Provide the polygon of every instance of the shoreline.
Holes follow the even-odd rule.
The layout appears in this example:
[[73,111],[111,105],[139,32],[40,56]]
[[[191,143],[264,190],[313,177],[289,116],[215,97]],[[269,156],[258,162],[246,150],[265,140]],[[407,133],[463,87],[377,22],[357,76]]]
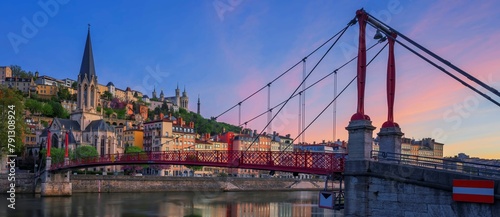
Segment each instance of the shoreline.
[[[72,193],[129,193],[152,192],[191,192],[195,191],[208,193],[213,192],[234,192],[257,191],[319,191],[324,189],[325,180],[316,179],[301,179],[279,178],[253,178],[231,177],[179,177],[145,176],[104,175],[79,175],[71,175]],[[16,177],[16,193],[23,194],[36,194],[35,190],[33,174],[18,174]],[[0,187],[2,194],[6,194],[8,183],[6,174],[0,174]],[[333,189],[339,189],[338,182],[333,182]],[[332,183],[330,182],[328,188],[332,189]],[[39,191],[40,187],[35,188]]]

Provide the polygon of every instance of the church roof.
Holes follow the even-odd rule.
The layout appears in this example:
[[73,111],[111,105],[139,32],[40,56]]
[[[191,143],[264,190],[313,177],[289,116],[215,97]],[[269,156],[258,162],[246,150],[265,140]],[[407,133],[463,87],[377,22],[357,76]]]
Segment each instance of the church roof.
[[96,75],[95,70],[93,54],[90,33],[90,27],[89,25],[88,33],[85,46],[84,53],[82,60],[82,62],[79,74],[80,79],[82,79],[86,76],[90,79],[91,77]]
[[97,131],[109,131],[114,132],[114,128],[108,124],[103,120],[102,119],[100,120],[95,120],[90,123],[86,128],[84,131],[84,132]]
[[105,86],[116,86],[111,82],[110,82]]
[[149,99],[148,95],[143,95],[142,99],[143,98],[144,99],[148,98]]
[[[68,136],[69,140],[68,143],[72,144],[76,144],[77,142],[76,143],[76,138],[74,136],[74,130],[70,130]],[[39,137],[47,137],[48,132],[49,128],[48,127],[44,129],[43,128],[42,132]],[[56,132],[51,132],[52,134],[54,133],[58,133],[61,131],[54,131]]]
[[77,131],[80,131],[80,125],[77,121],[68,119],[54,118],[53,120],[53,124],[55,122],[59,124],[62,128],[63,125],[65,130],[66,129]]

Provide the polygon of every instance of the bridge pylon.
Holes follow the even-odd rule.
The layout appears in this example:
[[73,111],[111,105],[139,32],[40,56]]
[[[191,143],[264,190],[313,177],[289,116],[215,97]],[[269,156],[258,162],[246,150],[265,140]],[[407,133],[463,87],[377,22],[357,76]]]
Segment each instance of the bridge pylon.
[[[70,171],[54,172],[50,171],[52,160],[50,156],[50,147],[51,139],[48,139],[47,144],[47,153],[45,170],[42,177],[41,188],[40,195],[45,197],[50,196],[72,196],[72,184],[70,181]],[[66,166],[69,162],[67,151],[66,152],[64,162]],[[68,141],[66,138],[66,151],[68,146]],[[50,138],[50,130],[48,133],[48,138]]]

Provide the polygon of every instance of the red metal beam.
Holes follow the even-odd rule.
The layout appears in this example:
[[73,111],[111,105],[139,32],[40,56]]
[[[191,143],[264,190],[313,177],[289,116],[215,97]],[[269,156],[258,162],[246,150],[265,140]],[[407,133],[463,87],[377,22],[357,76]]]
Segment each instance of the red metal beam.
[[297,152],[287,152],[283,153],[277,152],[251,151],[243,152],[245,151],[169,151],[165,152],[157,152],[126,154],[110,154],[98,157],[72,160],[65,166],[63,162],[53,164],[51,170],[55,171],[91,167],[115,165],[140,164],[154,164],[187,165],[210,166],[223,167],[265,170],[269,170],[315,174],[324,175],[343,172],[344,166],[345,155],[341,154],[325,153]]
[[366,47],[365,32],[368,16],[366,12],[362,9],[355,12],[358,20],[360,33],[359,31],[359,35],[358,55],[357,64],[357,84],[358,98],[357,111],[351,118],[351,120],[370,120],[369,116],[365,115],[364,110],[365,83],[366,77]]

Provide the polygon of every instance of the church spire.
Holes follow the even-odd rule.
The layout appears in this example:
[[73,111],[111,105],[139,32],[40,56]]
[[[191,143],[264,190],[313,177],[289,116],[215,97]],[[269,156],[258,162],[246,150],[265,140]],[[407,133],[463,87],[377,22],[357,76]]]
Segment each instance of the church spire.
[[86,76],[89,80],[92,79],[92,76],[95,76],[95,70],[93,54],[90,33],[90,23],[88,26],[88,32],[87,36],[86,41],[83,58],[82,57],[82,62],[79,74],[79,79],[81,82]]

